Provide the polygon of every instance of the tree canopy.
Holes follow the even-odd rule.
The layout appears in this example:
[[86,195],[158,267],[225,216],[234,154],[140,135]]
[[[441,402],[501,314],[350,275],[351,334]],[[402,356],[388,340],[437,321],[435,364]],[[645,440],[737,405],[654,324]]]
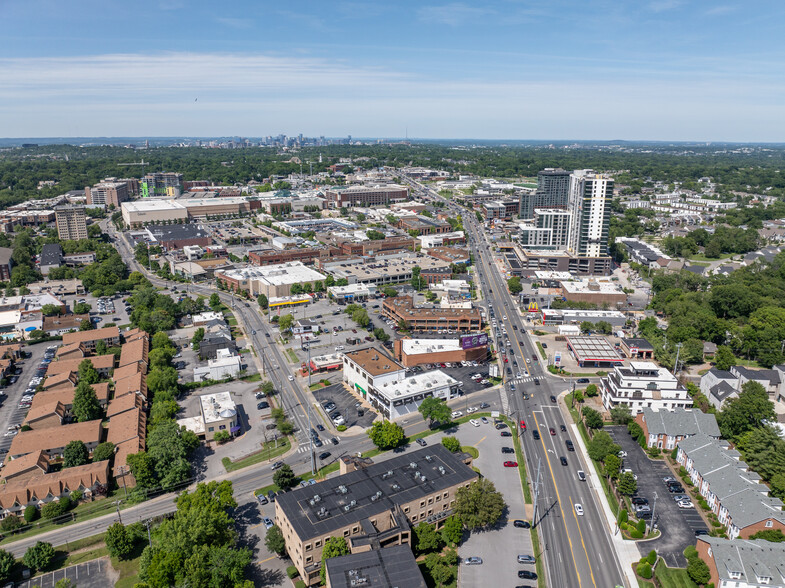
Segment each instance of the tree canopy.
[[495,488],[494,484],[486,478],[481,478],[468,486],[457,488],[454,513],[459,516],[467,528],[474,530],[491,527],[499,521],[506,507],[503,497]]

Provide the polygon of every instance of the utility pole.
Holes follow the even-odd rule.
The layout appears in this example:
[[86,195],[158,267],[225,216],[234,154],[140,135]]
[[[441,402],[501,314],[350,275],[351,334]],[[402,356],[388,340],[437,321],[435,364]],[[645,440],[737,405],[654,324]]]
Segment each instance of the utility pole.
[[307,417],[308,415],[309,437],[309,450],[311,461],[311,466],[312,474],[316,476],[316,466],[314,449],[313,444],[313,435],[311,432],[312,428],[311,423],[311,408],[308,404]]
[[541,462],[541,457],[538,457],[538,465],[537,472],[535,480],[534,495],[534,502],[532,522],[532,526],[533,528],[537,526],[537,511],[540,486]]
[[147,529],[149,546],[152,547],[152,544],[150,530],[151,521],[149,519],[144,521],[144,523]]
[[122,524],[122,520],[121,518],[120,511],[119,507],[122,501],[120,500],[118,500],[114,502],[114,503],[116,507],[116,510],[120,524]]
[[679,357],[680,351],[681,346],[682,348],[682,344],[681,342],[676,344],[677,352],[676,361],[674,367],[673,375],[676,376],[676,374],[678,370]]

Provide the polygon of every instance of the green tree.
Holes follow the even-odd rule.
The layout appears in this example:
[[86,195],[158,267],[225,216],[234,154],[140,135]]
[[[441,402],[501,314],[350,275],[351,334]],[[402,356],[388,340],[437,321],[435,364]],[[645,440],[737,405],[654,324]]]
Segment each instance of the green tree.
[[637,482],[634,477],[633,473],[629,472],[624,472],[620,474],[618,482],[618,489],[620,493],[626,495],[630,495],[634,494],[637,490]]
[[421,555],[433,551],[439,550],[442,546],[442,538],[433,525],[422,522],[415,527],[415,549],[416,553]]
[[269,302],[267,296],[263,294],[259,294],[257,298],[257,302],[261,309],[266,310],[269,306]]
[[467,528],[475,530],[491,527],[499,521],[506,507],[503,497],[495,488],[494,484],[486,478],[481,478],[468,486],[459,488],[456,492],[456,496],[454,512],[461,518]]
[[303,288],[301,284],[297,283],[291,285],[290,292],[290,294],[293,296],[299,295],[303,292]]
[[596,385],[594,384],[589,384],[586,388],[584,393],[586,397],[594,397],[598,395],[598,389]]
[[63,468],[76,467],[89,463],[89,453],[87,448],[83,441],[79,440],[73,440],[66,445],[63,452]]
[[779,529],[767,529],[758,532],[750,536],[749,539],[754,540],[761,539],[766,541],[775,542],[785,542],[785,534]]
[[30,523],[38,519],[40,515],[40,513],[37,507],[33,505],[27,505],[24,511],[24,519],[26,523]]
[[0,549],[0,581],[7,582],[11,578],[11,574],[16,563],[15,557],[10,553],[4,550]]
[[55,556],[55,550],[51,543],[39,541],[36,544],[28,548],[22,559],[24,564],[30,569],[39,571],[48,569]]
[[385,295],[387,297],[395,297],[398,295],[398,291],[394,288],[387,286],[382,289],[382,291]]
[[94,463],[110,459],[114,453],[115,447],[114,443],[110,442],[102,442],[94,449],[93,454],[93,463]]
[[618,455],[610,453],[606,455],[603,463],[603,467],[605,476],[612,480],[617,479],[619,476],[621,465],[621,459]]
[[276,470],[273,476],[273,482],[280,488],[285,491],[296,485],[299,479],[294,473],[288,464],[285,464]]
[[269,551],[275,553],[281,557],[285,556],[287,552],[286,548],[285,539],[281,530],[277,525],[273,526],[267,530],[265,537],[265,545]]
[[78,382],[85,382],[88,386],[99,382],[100,377],[97,371],[93,366],[91,360],[86,358],[80,362],[78,369]]
[[155,471],[155,462],[147,452],[143,451],[138,453],[129,455],[127,461],[138,488],[152,488],[157,485],[157,481]]
[[72,411],[78,422],[82,422],[99,419],[103,416],[103,411],[100,405],[95,392],[91,386],[85,380],[80,380],[75,389],[72,407]]
[[610,411],[611,418],[614,424],[623,425],[627,425],[632,419],[631,411],[628,405],[620,405],[613,408]]
[[582,412],[585,424],[588,428],[593,429],[600,429],[604,427],[604,422],[601,414],[597,411],[589,407],[585,407]]
[[463,537],[463,523],[460,517],[456,515],[453,515],[446,519],[441,531],[443,543],[452,546],[459,544]]
[[424,419],[429,419],[429,427],[435,421],[442,423],[449,422],[451,417],[451,410],[444,399],[433,396],[429,396],[422,401],[418,409]]
[[512,295],[516,295],[522,292],[523,288],[519,277],[513,276],[507,280],[508,289]]
[[376,421],[368,431],[368,435],[376,446],[380,449],[385,450],[397,447],[403,443],[405,439],[405,434],[403,428],[399,425],[391,421]]
[[24,525],[21,518],[15,515],[10,514],[3,518],[0,522],[0,529],[4,532],[9,533],[14,531],[18,529]]
[[763,420],[775,421],[774,405],[769,399],[768,394],[762,385],[753,381],[748,381],[742,386],[742,390],[738,397],[727,400],[719,416],[719,426],[724,438],[733,439],[754,428],[760,426]]
[[115,557],[122,560],[127,558],[133,550],[134,545],[125,526],[118,522],[109,526],[105,534],[105,542],[110,556]]
[[294,322],[294,318],[292,314],[285,314],[279,318],[278,325],[279,329],[282,333],[290,330]]
[[369,324],[370,320],[367,312],[365,308],[361,308],[356,310],[352,314],[352,320],[359,326],[364,328]]
[[78,303],[73,306],[73,314],[88,314],[91,310],[91,306],[86,303]]
[[715,367],[719,370],[726,371],[737,364],[737,360],[730,347],[725,345],[718,346],[714,357]]
[[452,436],[444,436],[441,441],[442,445],[451,452],[455,453],[461,450],[461,443],[456,437]]
[[104,355],[108,353],[108,347],[104,340],[99,340],[97,341],[96,342],[95,349],[95,353],[97,356]]
[[83,319],[80,323],[79,331],[86,331],[93,330],[94,328],[92,321],[88,319]]
[[391,338],[390,337],[384,330],[384,329],[380,327],[377,327],[373,329],[373,334],[376,339],[380,341],[387,341]]
[[708,584],[711,580],[711,572],[707,564],[703,560],[698,557],[694,557],[687,563],[687,574],[696,584],[701,585]]
[[266,381],[261,384],[260,388],[262,392],[265,396],[270,396],[272,395],[274,391],[274,387],[271,381]]
[[203,327],[199,327],[194,333],[191,342],[193,351],[198,351],[200,346],[199,345],[204,338],[205,334],[205,330]]
[[62,314],[62,308],[60,305],[50,304],[46,304],[41,307],[42,314],[45,316],[54,316]]
[[343,537],[330,537],[329,539],[325,540],[322,552],[321,569],[322,583],[326,583],[326,567],[325,563],[327,559],[350,554],[349,546]]
[[607,432],[603,431],[598,431],[587,445],[587,451],[590,457],[597,461],[604,461],[607,455],[611,454],[615,455],[621,450],[620,446],[616,444]]
[[177,388],[178,374],[174,367],[169,366],[162,368],[154,368],[148,373],[146,382],[149,390],[154,394],[167,391],[176,392]]

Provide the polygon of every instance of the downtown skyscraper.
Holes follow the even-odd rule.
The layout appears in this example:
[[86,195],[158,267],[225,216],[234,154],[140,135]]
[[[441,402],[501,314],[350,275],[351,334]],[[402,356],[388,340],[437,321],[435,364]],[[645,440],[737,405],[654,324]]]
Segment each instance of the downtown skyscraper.
[[608,255],[608,239],[614,180],[606,175],[596,173],[592,170],[575,170],[569,177],[569,201],[568,208],[571,214],[571,223],[568,249],[574,254],[583,257],[596,257]]

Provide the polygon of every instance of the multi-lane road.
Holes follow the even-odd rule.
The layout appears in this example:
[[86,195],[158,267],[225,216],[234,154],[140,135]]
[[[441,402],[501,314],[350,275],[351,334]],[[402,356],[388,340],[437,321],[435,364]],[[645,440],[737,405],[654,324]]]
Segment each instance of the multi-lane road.
[[[511,377],[505,372],[504,394],[510,415],[519,423],[522,419],[527,427],[519,429],[529,478],[533,485],[539,468],[540,478],[534,520],[540,536],[546,565],[547,584],[554,587],[603,588],[626,584],[611,538],[607,520],[602,514],[598,497],[587,481],[578,480],[577,472],[592,466],[582,463],[577,452],[567,451],[566,440],[577,443],[559,405],[550,398],[567,390],[568,385],[560,379],[551,376],[542,362],[504,279],[494,261],[490,243],[486,239],[482,227],[472,214],[463,214],[463,221],[476,262],[477,281],[482,288],[489,313],[491,307],[499,325],[496,336],[504,324],[511,346],[507,350],[508,364],[502,364],[504,368],[516,360],[518,364]],[[430,198],[443,200],[435,191],[418,184],[418,189],[427,191]],[[533,431],[538,430],[540,440],[534,440]],[[525,370],[520,379],[515,372]],[[580,504],[583,515],[579,513],[576,504]],[[561,457],[566,459],[567,466],[562,465]]]

